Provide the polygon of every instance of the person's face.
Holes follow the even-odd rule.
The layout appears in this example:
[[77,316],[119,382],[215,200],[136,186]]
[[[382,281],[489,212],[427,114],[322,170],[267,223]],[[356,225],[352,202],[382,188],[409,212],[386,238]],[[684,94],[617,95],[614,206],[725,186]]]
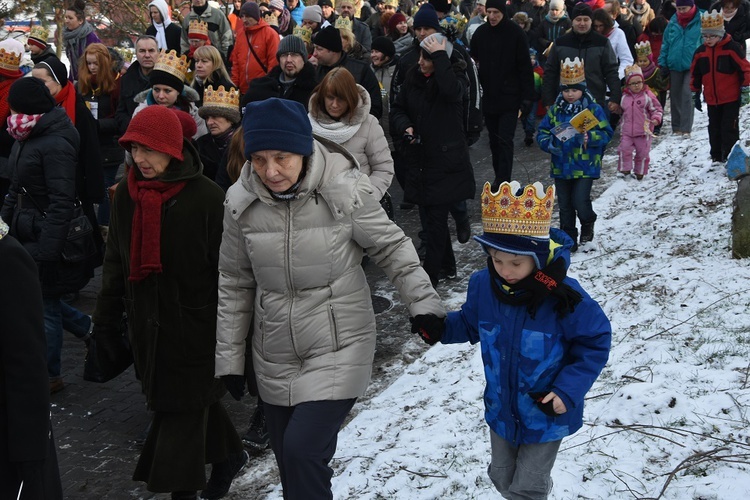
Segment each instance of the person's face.
[[157,84],[152,87],[152,91],[153,97],[157,104],[168,107],[170,107],[175,104],[179,94],[178,94],[177,90],[169,86],[161,84]]
[[193,38],[189,38],[189,44],[191,48],[193,51],[198,48],[203,46],[206,44],[206,40]]
[[83,20],[79,19],[74,11],[66,10],[65,12],[64,21],[65,27],[69,30],[75,30],[83,24]]
[[477,4],[476,8],[477,14],[481,16],[485,16],[486,14],[485,6],[483,5]]
[[98,69],[99,69],[99,65],[95,54],[86,54],[86,62],[88,70],[91,75],[97,75]]
[[27,48],[31,54],[32,55],[37,55],[44,51],[40,48],[34,45],[27,45]]
[[330,66],[334,64],[338,61],[339,57],[339,53],[331,51],[318,45],[314,45],[314,49],[313,56],[317,59],[318,63],[324,66]]
[[353,5],[349,3],[346,3],[342,5],[341,4],[340,9],[341,15],[345,17],[352,18],[353,18],[355,10]]
[[646,1],[647,0],[635,0],[634,2],[635,4],[641,6],[639,5],[643,5]]
[[341,36],[342,47],[344,52],[350,52],[348,51],[352,48],[350,43],[348,39],[343,36]]
[[420,57],[418,62],[421,73],[425,75],[433,73],[434,69],[434,64],[432,60],[424,57],[424,55],[420,53]]
[[644,86],[644,81],[642,77],[638,76],[634,76],[627,84],[627,85],[631,92],[635,93],[639,93],[643,90]]
[[236,12],[240,12],[238,11],[240,10],[242,5],[242,1],[240,0],[236,0],[233,2],[233,6]]
[[644,68],[648,66],[650,62],[648,58],[646,57],[639,57],[636,62],[639,67]]
[[156,23],[161,24],[163,21],[160,12],[158,8],[152,5],[149,9],[151,16],[153,22]]
[[736,13],[738,6],[730,3],[726,3],[722,8],[722,11],[725,15],[730,16]]
[[204,81],[214,70],[214,64],[210,59],[206,58],[200,58],[195,60],[195,74]]
[[686,14],[690,11],[692,7],[688,6],[677,6],[676,9],[677,13],[682,14]]
[[332,118],[336,119],[340,119],[348,110],[348,105],[344,100],[337,96],[331,95],[329,94],[324,97],[326,111]]
[[48,71],[42,68],[36,68],[32,70],[32,76],[39,79],[43,81],[50,92],[53,98],[61,91],[62,87],[48,72]]
[[581,99],[583,94],[583,91],[579,89],[565,89],[562,93],[565,101],[569,103],[573,103]]
[[531,0],[531,4],[535,7],[539,7],[544,6],[544,5],[546,2],[546,0]]
[[394,6],[390,5],[384,5],[383,10],[384,13],[387,12],[395,13],[396,12],[396,8]]
[[148,70],[152,70],[158,57],[158,50],[156,41],[151,39],[141,39],[136,45],[136,58],[142,69]]
[[251,154],[250,159],[253,169],[258,175],[265,186],[273,192],[280,193],[289,189],[298,181],[303,165],[303,156],[298,154],[275,150],[266,150],[256,152]]
[[287,0],[286,5],[287,3],[287,6],[290,11],[296,8],[299,2],[299,0]]
[[191,4],[193,5],[191,6],[201,7],[207,4],[207,0],[192,0]]
[[604,23],[598,21],[594,21],[593,24],[593,29],[597,32],[601,34],[603,34],[604,33],[605,27]]
[[206,125],[209,131],[212,136],[219,136],[223,134],[231,128],[232,122],[226,118],[222,116],[217,116],[209,115],[206,119]]
[[302,24],[303,27],[305,27],[309,28],[314,32],[320,24],[316,22],[315,21],[303,19]]
[[383,13],[385,10],[385,6],[383,2],[378,2],[380,3],[376,3],[375,7],[379,13]]
[[592,23],[592,19],[588,16],[578,16],[572,20],[572,26],[575,33],[583,34],[589,32],[591,29]]
[[402,21],[397,24],[396,27],[397,32],[401,35],[405,35],[408,31],[408,24],[406,21]]
[[502,13],[499,9],[493,8],[486,9],[487,13],[487,20],[490,25],[495,26],[499,24],[503,17]]
[[295,78],[300,72],[303,69],[305,60],[300,54],[290,52],[281,54],[279,58],[279,63],[286,78],[290,79]]
[[494,267],[499,276],[504,279],[507,283],[512,285],[529,276],[536,268],[535,262],[533,257],[526,255],[518,255],[509,253],[494,249],[489,250],[492,261]]
[[333,7],[328,5],[323,5],[325,6],[321,6],[321,9],[324,17],[326,18],[330,17],[333,12]]
[[242,15],[241,17],[244,27],[250,27],[254,26],[258,24],[257,20],[250,16],[248,16]]
[[707,34],[703,35],[703,40],[704,44],[708,47],[714,47],[721,39],[721,37],[717,35],[710,34]]
[[371,61],[374,66],[379,67],[388,62],[388,58],[381,52],[377,50],[373,49],[371,52]]
[[420,42],[422,41],[428,36],[437,32],[436,31],[435,29],[430,27],[420,27],[415,29],[415,33],[417,38]]
[[131,144],[131,153],[134,162],[145,179],[154,179],[160,177],[166,170],[169,165],[171,158],[168,154],[151,149],[141,144],[135,142]]

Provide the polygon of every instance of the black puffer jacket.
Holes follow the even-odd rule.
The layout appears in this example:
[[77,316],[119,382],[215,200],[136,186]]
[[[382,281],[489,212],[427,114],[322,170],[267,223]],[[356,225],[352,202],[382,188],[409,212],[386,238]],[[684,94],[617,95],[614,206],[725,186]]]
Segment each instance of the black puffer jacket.
[[280,83],[279,78],[282,72],[282,68],[278,65],[271,69],[267,75],[259,78],[254,79],[250,82],[248,90],[243,96],[241,102],[242,109],[250,102],[261,101],[271,97],[281,98],[295,101],[301,103],[307,110],[310,96],[318,82],[315,68],[310,62],[305,62],[303,68],[297,76],[287,93],[284,93],[284,88]]
[[132,63],[124,75],[120,78],[120,98],[115,117],[120,134],[124,134],[129,124],[135,110],[138,105],[134,100],[135,96],[151,87],[148,77],[143,75],[140,68],[140,64],[137,61]]
[[422,205],[445,204],[473,198],[475,193],[475,180],[463,129],[463,102],[468,83],[465,71],[465,63],[462,59],[452,64],[445,51],[438,51],[433,54],[434,72],[426,78],[415,65],[409,72],[390,111],[390,127],[392,136],[403,136],[407,128],[413,127],[415,136],[420,136],[420,144],[402,144],[402,154],[407,168],[404,200]]
[[[746,48],[746,41],[750,36],[750,3],[746,0],[740,0],[736,13],[730,21],[724,23],[725,31],[731,35],[733,40],[740,44],[744,55]],[[721,11],[721,2],[716,2],[710,7],[709,12],[716,11]]]

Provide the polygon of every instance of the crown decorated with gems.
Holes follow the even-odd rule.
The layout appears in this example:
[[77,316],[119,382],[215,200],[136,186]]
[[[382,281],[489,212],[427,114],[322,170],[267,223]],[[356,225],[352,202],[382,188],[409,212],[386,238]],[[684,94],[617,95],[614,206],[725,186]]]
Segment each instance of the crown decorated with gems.
[[560,72],[560,85],[573,85],[581,83],[585,81],[584,61],[577,57],[572,60],[566,57],[565,61],[561,61]]
[[170,74],[178,78],[184,83],[189,64],[186,56],[179,56],[175,50],[171,50],[168,52],[162,50],[157,61],[154,66],[154,70],[162,71]]
[[643,74],[642,70],[639,66],[634,64],[635,65],[628,66],[625,68],[624,73],[626,80],[630,75],[634,74],[643,76]]
[[304,42],[309,44],[312,43],[312,29],[308,27],[301,26],[297,25],[293,30],[293,35],[303,40]]
[[21,54],[18,54],[12,51],[7,51],[3,48],[0,48],[0,69],[14,72],[18,70],[20,65],[21,59]]
[[207,39],[209,30],[208,27],[208,23],[203,21],[199,19],[195,19],[190,21],[188,31],[188,35],[200,35],[205,36]]
[[635,44],[635,48],[637,57],[641,58],[642,57],[646,57],[652,54],[652,49],[649,41],[645,41],[639,42]]
[[724,30],[724,21],[723,17],[719,11],[714,10],[711,13],[705,12],[701,14],[701,30]]
[[348,18],[341,16],[340,17],[336,19],[334,27],[338,29],[346,29],[350,31],[352,31],[352,21]]
[[234,110],[239,109],[239,104],[240,96],[239,91],[235,88],[231,86],[228,90],[222,85],[215,89],[211,86],[206,87],[204,93],[203,106],[222,107]]
[[514,181],[500,184],[498,191],[493,193],[489,182],[485,183],[481,197],[483,231],[487,233],[504,234],[547,238],[549,233],[554,203],[555,186],[549,186],[545,192],[542,184],[538,182],[528,185],[520,192],[520,183]]
[[454,41],[460,37],[464,31],[465,28],[468,21],[465,16],[459,13],[452,13],[450,16],[446,17],[440,21],[440,25],[443,29],[447,38],[452,41]]
[[49,29],[43,26],[39,25],[35,25],[31,27],[29,34],[29,38],[33,38],[42,41],[46,44],[49,38]]
[[278,17],[274,12],[270,11],[266,12],[268,13],[263,14],[263,18],[268,25],[278,27],[279,25]]

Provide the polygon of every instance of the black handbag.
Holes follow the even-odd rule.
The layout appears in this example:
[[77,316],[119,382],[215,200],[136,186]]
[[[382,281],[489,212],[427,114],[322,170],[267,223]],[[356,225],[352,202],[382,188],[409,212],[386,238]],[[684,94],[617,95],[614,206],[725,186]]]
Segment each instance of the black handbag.
[[94,335],[89,342],[84,363],[83,379],[90,382],[103,383],[113,379],[125,371],[133,362],[132,352],[127,335],[127,321],[124,317],[116,334],[110,335]]

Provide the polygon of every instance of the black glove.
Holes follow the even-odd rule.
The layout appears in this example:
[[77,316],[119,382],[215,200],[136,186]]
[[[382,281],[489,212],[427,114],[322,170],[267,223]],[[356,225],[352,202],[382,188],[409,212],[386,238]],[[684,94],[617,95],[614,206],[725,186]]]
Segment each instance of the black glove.
[[663,79],[668,79],[670,74],[670,69],[665,66],[663,67],[659,67],[660,75]]
[[535,403],[539,409],[547,415],[554,417],[558,416],[554,409],[553,400],[551,400],[545,403],[541,402],[546,395],[549,394],[549,391],[545,392],[531,392],[527,394],[533,399],[534,399]]
[[418,315],[414,318],[410,318],[411,324],[411,333],[417,333],[428,345],[433,345],[440,341],[441,338],[445,329],[445,319],[432,314],[427,314],[423,315]]
[[244,391],[246,380],[244,375],[224,375],[220,377],[228,391],[235,400],[240,401],[244,394]]
[[694,106],[697,111],[702,112],[701,96],[701,92],[694,92],[693,94]]
[[42,262],[38,262],[39,277],[41,284],[46,286],[53,287],[57,285],[58,281],[58,262],[54,261],[46,261]]

